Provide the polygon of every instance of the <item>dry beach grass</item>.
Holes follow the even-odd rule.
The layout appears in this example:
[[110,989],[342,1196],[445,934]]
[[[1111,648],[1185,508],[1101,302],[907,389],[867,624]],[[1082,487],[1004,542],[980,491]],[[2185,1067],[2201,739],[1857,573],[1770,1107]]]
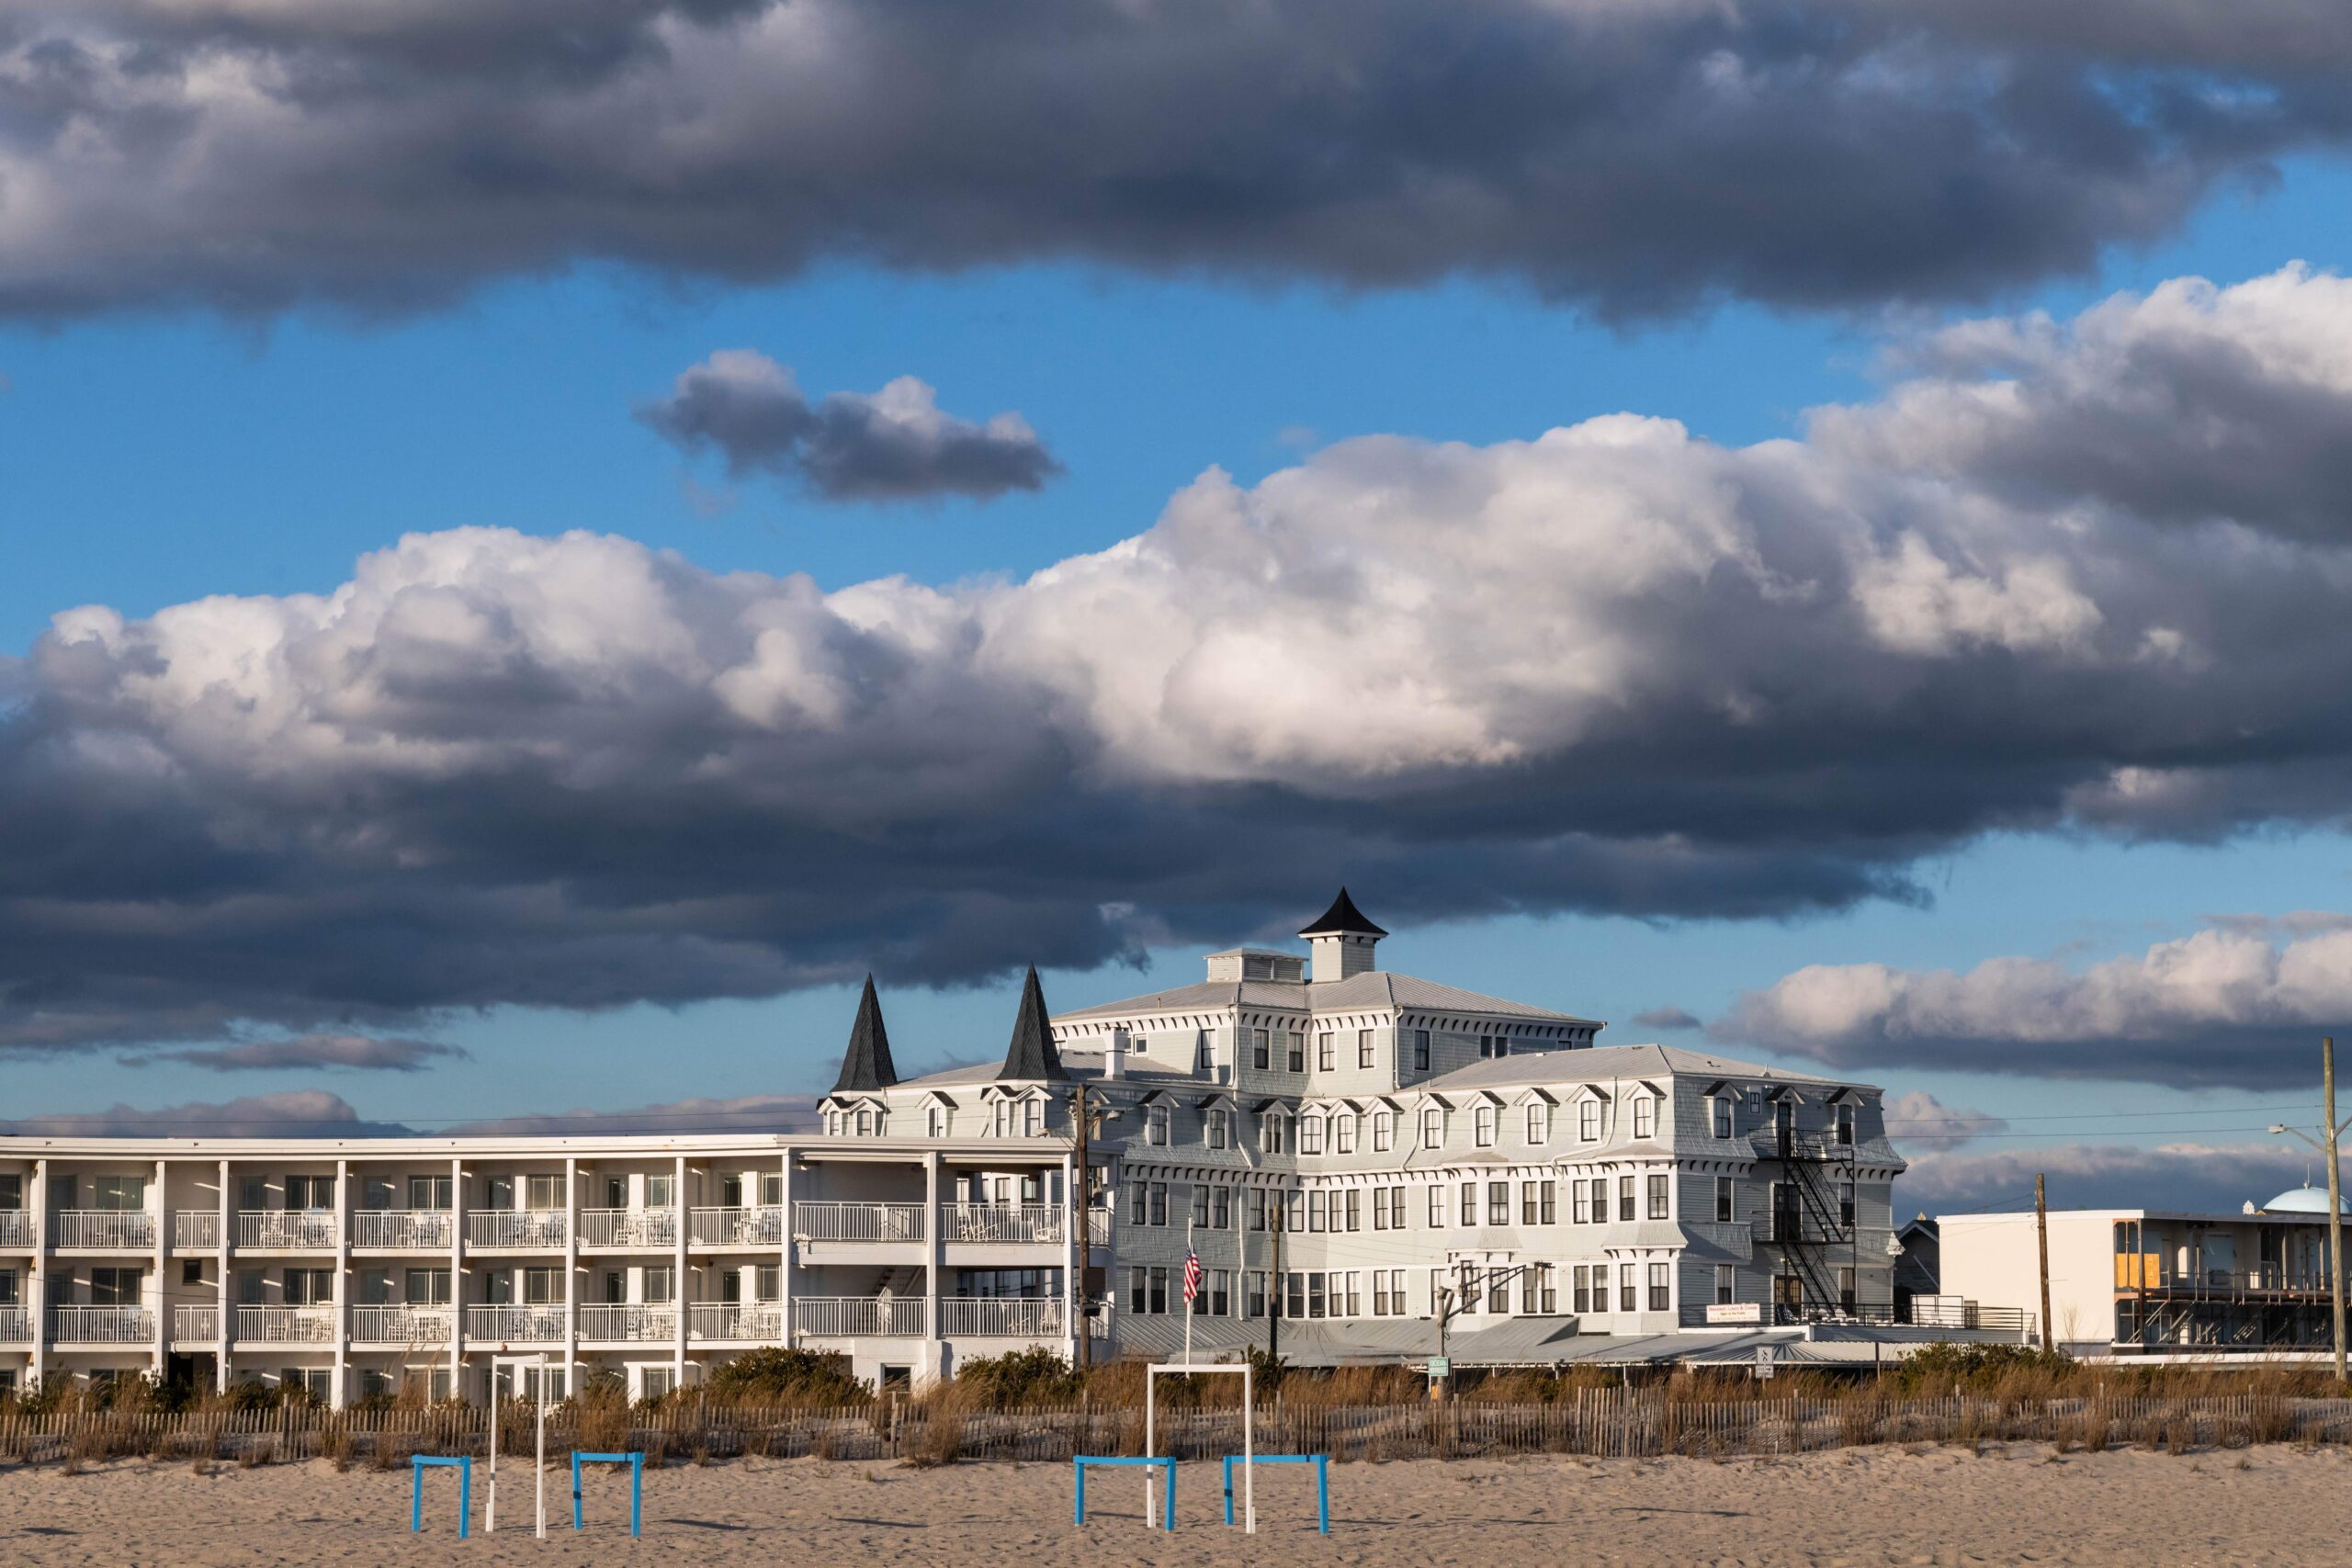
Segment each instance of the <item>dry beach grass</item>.
[[1333,1468],[1333,1535],[1317,1539],[1304,1471],[1261,1472],[1261,1536],[1252,1544],[1218,1524],[1215,1466],[1184,1466],[1174,1535],[1147,1535],[1139,1519],[1141,1480],[1116,1472],[1091,1483],[1089,1526],[1072,1527],[1069,1466],[951,1463],[930,1468],[752,1459],[648,1473],[643,1539],[626,1536],[626,1482],[610,1476],[590,1495],[590,1530],[569,1531],[567,1472],[549,1473],[550,1540],[533,1540],[523,1474],[504,1504],[507,1529],[458,1546],[454,1477],[437,1476],[426,1502],[427,1534],[408,1534],[408,1476],[323,1461],[245,1468],[127,1461],[0,1471],[0,1561],[25,1565],[402,1563],[803,1562],[1029,1564],[1043,1562],[1211,1564],[1269,1560],[1388,1565],[1555,1561],[1589,1565],[2079,1564],[2352,1562],[2352,1459],[2335,1446],[2057,1453],[2051,1444],[1992,1443],[1840,1450],[1781,1459],[1590,1461],[1562,1457],[1346,1465]]

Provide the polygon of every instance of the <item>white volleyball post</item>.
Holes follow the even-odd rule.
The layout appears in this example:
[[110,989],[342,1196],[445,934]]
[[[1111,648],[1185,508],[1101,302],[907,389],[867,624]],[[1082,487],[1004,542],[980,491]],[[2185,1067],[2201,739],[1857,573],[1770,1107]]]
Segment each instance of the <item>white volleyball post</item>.
[[[1243,1384],[1242,1415],[1243,1442],[1242,1465],[1243,1487],[1243,1516],[1245,1533],[1255,1534],[1254,1491],[1254,1378],[1252,1366],[1247,1360],[1238,1363],[1196,1364],[1192,1362],[1150,1364],[1147,1369],[1147,1411],[1146,1458],[1156,1457],[1156,1379],[1162,1374],[1202,1375],[1239,1375]],[[1157,1477],[1151,1467],[1146,1467],[1147,1496],[1146,1526],[1148,1529],[1157,1525]]]
[[543,1540],[547,1534],[544,1489],[548,1358],[544,1352],[528,1355],[500,1355],[492,1357],[492,1383],[489,1487],[485,1518],[485,1533],[493,1533],[496,1528],[498,1456],[499,1449],[497,1372],[500,1368],[535,1369],[534,1401],[537,1423],[535,1480],[536,1536]]

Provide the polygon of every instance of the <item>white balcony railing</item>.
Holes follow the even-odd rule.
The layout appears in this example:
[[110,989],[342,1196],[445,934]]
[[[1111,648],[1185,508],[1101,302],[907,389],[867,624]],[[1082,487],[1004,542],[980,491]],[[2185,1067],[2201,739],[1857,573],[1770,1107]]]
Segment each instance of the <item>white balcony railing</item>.
[[797,1239],[819,1242],[872,1243],[920,1242],[926,1238],[924,1208],[922,1204],[833,1201],[806,1201],[794,1204],[794,1230]]
[[690,1309],[690,1337],[697,1340],[746,1341],[780,1344],[785,1337],[782,1305],[775,1303],[694,1303]]
[[153,1341],[156,1326],[153,1314],[147,1308],[131,1305],[74,1305],[51,1308],[51,1334],[53,1344],[146,1344]]
[[0,1307],[0,1344],[26,1344],[33,1340],[32,1315],[28,1310],[20,1306]]
[[236,1338],[238,1343],[311,1345],[332,1343],[334,1337],[335,1309],[330,1305],[270,1306],[241,1305],[236,1308]]
[[215,1210],[183,1211],[176,1211],[173,1217],[173,1248],[181,1251],[216,1250],[220,1244],[220,1228],[219,1213]]
[[919,1298],[836,1297],[797,1298],[791,1303],[796,1332],[818,1337],[920,1337],[924,1333],[925,1302]]
[[0,1248],[29,1248],[32,1245],[33,1230],[30,1213],[21,1209],[0,1209]]
[[150,1250],[155,1245],[156,1230],[154,1215],[138,1210],[69,1210],[57,1213],[54,1246],[61,1250]]
[[672,1248],[675,1247],[677,1216],[675,1209],[594,1209],[582,1211],[579,1217],[581,1245],[588,1247]]
[[447,1211],[414,1210],[358,1211],[352,1216],[354,1248],[402,1251],[447,1251],[455,1240],[455,1216]]
[[454,1308],[445,1305],[405,1305],[376,1304],[356,1306],[352,1312],[351,1341],[358,1345],[444,1346],[450,1340],[455,1322]]
[[676,1305],[669,1303],[626,1304],[618,1303],[598,1303],[580,1308],[580,1337],[584,1340],[671,1343],[676,1339],[678,1320]]
[[560,1304],[542,1305],[475,1305],[466,1308],[466,1332],[469,1341],[491,1341],[500,1343],[541,1343],[563,1341],[566,1330],[566,1309]]
[[566,1244],[566,1213],[561,1210],[476,1211],[467,1215],[467,1242],[478,1247],[513,1249],[561,1249]]
[[220,1314],[217,1305],[175,1305],[173,1310],[173,1338],[175,1342],[217,1343],[220,1337]]
[[697,1246],[752,1247],[779,1247],[784,1240],[783,1210],[775,1206],[757,1207],[700,1207],[691,1210],[690,1241]]
[[1042,1204],[957,1203],[943,1205],[943,1238],[950,1242],[1005,1244],[1058,1244],[1065,1235],[1065,1212],[1057,1206]]
[[972,1299],[951,1298],[941,1301],[941,1334],[943,1337],[988,1337],[1049,1338],[1061,1337],[1066,1331],[1065,1302],[1058,1298],[1014,1298]]
[[338,1230],[337,1216],[330,1211],[246,1210],[236,1213],[236,1246],[241,1249],[269,1250],[334,1250],[337,1244]]

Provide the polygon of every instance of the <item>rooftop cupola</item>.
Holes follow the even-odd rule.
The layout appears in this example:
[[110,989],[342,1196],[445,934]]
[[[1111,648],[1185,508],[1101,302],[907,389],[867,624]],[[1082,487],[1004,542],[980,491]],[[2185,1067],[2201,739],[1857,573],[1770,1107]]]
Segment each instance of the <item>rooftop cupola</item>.
[[997,1081],[1061,1081],[1067,1078],[1055,1044],[1037,973],[1033,964],[1028,970],[1008,1053]]
[[1379,940],[1389,933],[1360,913],[1344,886],[1329,909],[1297,934],[1310,942],[1311,981],[1320,983],[1340,980],[1375,970],[1374,950]]
[[898,1082],[874,981],[870,974],[866,978],[850,1041],[833,1092],[869,1091],[890,1088]]

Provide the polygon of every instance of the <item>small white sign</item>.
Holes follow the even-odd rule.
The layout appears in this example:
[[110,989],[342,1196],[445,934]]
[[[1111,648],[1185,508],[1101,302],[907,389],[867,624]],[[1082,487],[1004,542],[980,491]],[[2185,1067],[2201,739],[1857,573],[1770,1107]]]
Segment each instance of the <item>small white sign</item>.
[[1756,1376],[1760,1380],[1771,1380],[1775,1374],[1777,1347],[1770,1344],[1758,1346],[1756,1359]]
[[1762,1324],[1762,1303],[1709,1303],[1706,1308],[1706,1322],[1710,1325],[1754,1325]]

